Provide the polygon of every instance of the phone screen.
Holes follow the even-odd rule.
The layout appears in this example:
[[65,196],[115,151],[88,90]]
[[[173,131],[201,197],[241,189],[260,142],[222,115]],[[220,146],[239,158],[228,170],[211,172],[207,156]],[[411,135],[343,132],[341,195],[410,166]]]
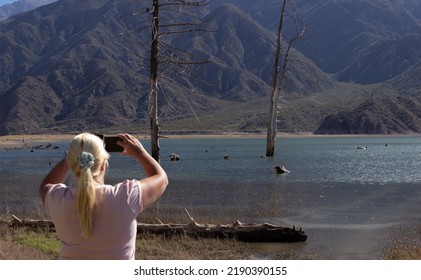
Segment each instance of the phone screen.
[[122,139],[120,137],[116,136],[105,136],[104,138],[105,148],[107,152],[121,152],[125,149],[116,143],[118,142],[116,141],[122,141]]
[[122,139],[120,137],[116,136],[107,136],[100,134],[94,134],[100,138],[104,141],[104,145],[107,152],[120,152],[124,151],[124,148],[118,145],[117,142],[118,141],[122,141]]

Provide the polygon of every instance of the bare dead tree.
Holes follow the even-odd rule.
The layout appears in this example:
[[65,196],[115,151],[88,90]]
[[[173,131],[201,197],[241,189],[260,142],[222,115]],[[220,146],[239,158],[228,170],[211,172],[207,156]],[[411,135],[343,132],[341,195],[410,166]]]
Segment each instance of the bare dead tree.
[[[158,162],[160,158],[160,149],[159,142],[160,130],[158,106],[158,99],[159,65],[164,63],[174,65],[179,68],[182,72],[192,74],[188,66],[194,64],[198,64],[207,63],[207,61],[198,58],[192,53],[187,50],[178,48],[169,43],[165,43],[164,37],[180,34],[208,31],[200,27],[201,25],[196,22],[192,22],[184,21],[187,16],[181,16],[187,9],[206,6],[211,0],[201,0],[197,1],[185,0],[168,0],[164,1],[156,0],[152,0],[152,23],[151,27],[152,33],[151,37],[150,66],[150,83],[151,87],[149,105],[149,119],[151,131],[151,154]],[[173,21],[169,22],[161,23],[161,18],[160,11],[164,12],[168,14],[172,13],[178,14],[182,18],[182,22]],[[173,17],[173,20],[177,18]]]
[[[200,13],[202,8],[208,5],[212,0],[141,0],[143,1],[133,0],[134,5],[119,18],[124,19],[126,15],[137,18],[128,22],[131,28],[119,34],[121,38],[120,47],[129,53],[143,61],[149,62],[149,73],[150,91],[148,103],[148,115],[147,119],[150,126],[151,136],[151,155],[160,162],[160,147],[159,143],[160,133],[160,106],[159,101],[167,98],[164,91],[163,81],[171,85],[172,89],[180,92],[193,90],[179,83],[178,77],[188,78],[193,77],[197,78],[190,66],[209,62],[193,53],[186,48],[181,47],[174,42],[175,37],[185,35],[193,37],[198,33],[210,31],[203,27],[209,22],[202,20],[206,18],[210,21],[212,17],[204,17],[205,13]],[[159,211],[159,200],[152,210],[157,215]],[[147,71],[141,62],[137,67]],[[185,98],[191,110],[194,111],[186,97]],[[152,32],[149,37],[148,31]]]
[[158,99],[157,95],[158,87],[157,89],[158,79],[158,58],[159,28],[159,0],[153,0],[152,15],[152,35],[151,42],[150,65],[150,84],[151,86],[149,104],[149,118],[151,133],[151,153],[153,158],[158,161],[160,160],[159,151],[160,151],[159,140],[159,131],[158,108]]
[[281,92],[282,92],[287,75],[287,65],[289,61],[289,54],[293,44],[298,40],[303,38],[306,31],[305,25],[295,16],[293,18],[296,28],[298,25],[301,29],[295,33],[289,40],[284,51],[283,50],[284,45],[283,38],[285,18],[287,15],[287,5],[290,4],[291,0],[284,0],[282,6],[281,5],[280,18],[277,33],[277,39],[276,50],[272,75],[272,85],[268,115],[267,135],[266,156],[273,157],[275,153],[277,128],[278,105]]

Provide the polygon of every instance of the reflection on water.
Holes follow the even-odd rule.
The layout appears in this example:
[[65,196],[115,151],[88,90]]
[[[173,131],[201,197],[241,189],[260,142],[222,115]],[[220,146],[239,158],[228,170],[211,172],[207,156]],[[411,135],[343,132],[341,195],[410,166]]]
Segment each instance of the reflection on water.
[[[289,226],[296,225],[303,228],[310,238],[303,244],[281,244],[272,247],[275,254],[286,246],[295,247],[305,252],[324,252],[327,257],[335,259],[364,259],[379,258],[382,246],[390,239],[390,230],[395,226],[420,217],[421,187],[421,163],[420,158],[421,138],[416,136],[403,137],[295,138],[278,139],[276,158],[265,158],[265,139],[161,139],[161,163],[169,175],[170,184],[160,203],[160,208],[182,213],[184,207],[193,212],[247,222],[268,222]],[[43,212],[37,193],[39,183],[54,163],[62,158],[67,143],[53,143],[61,148],[57,150],[41,150],[31,153],[27,151],[0,151],[0,212],[21,215],[37,215]],[[134,159],[112,154],[107,178],[111,184],[125,178],[139,178],[144,175]],[[289,174],[275,174],[274,165],[285,165],[292,172]],[[180,154],[181,161],[170,161],[169,155],[173,153]],[[268,250],[263,245],[261,254],[267,254]],[[361,145],[368,149],[356,149]],[[224,155],[229,155],[229,160],[224,159]]]

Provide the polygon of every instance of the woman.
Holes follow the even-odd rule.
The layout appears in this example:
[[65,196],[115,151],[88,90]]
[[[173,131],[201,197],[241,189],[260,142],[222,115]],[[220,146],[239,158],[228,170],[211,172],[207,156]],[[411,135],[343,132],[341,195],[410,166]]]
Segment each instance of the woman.
[[[146,174],[146,178],[138,180],[126,180],[113,186],[105,184],[104,176],[108,167],[109,154],[105,150],[103,140],[92,134],[85,133],[77,135],[71,142],[65,158],[58,163],[43,180],[39,188],[39,194],[48,214],[52,219],[61,242],[61,259],[134,259],[137,223],[135,218],[144,209],[154,203],[164,192],[168,183],[167,175],[160,165],[150,156],[138,140],[129,134],[118,134],[122,141],[116,143],[125,149],[121,154],[131,156],[138,160]],[[66,176],[69,172],[73,180],[67,183]]]

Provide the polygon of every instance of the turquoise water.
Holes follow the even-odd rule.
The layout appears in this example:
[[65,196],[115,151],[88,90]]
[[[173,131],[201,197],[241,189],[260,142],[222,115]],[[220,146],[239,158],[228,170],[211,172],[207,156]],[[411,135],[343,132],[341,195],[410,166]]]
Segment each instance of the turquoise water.
[[[399,226],[421,219],[421,136],[397,136],[393,137],[316,137],[278,138],[276,157],[265,158],[265,138],[213,139],[161,139],[161,163],[170,177],[170,184],[160,203],[161,209],[168,208],[183,213],[183,207],[193,212],[202,211],[215,215],[223,215],[229,219],[253,222],[268,222],[290,226],[295,225],[303,228],[309,236],[308,241],[303,244],[280,244],[276,246],[255,248],[263,255],[273,253],[287,246],[299,246],[300,252],[323,252],[331,259],[372,259],[381,257],[381,248],[391,239],[390,234]],[[52,143],[61,147],[56,150],[37,150],[32,153],[28,150],[0,152],[0,184],[2,195],[0,201],[0,213],[11,213],[19,215],[43,213],[37,194],[38,184],[56,162],[62,158],[67,143]],[[112,154],[107,179],[113,183],[125,178],[139,178],[144,175],[134,159]],[[274,167],[280,164],[290,170],[290,174],[276,174]],[[169,161],[172,153],[180,154],[181,161]],[[142,140],[148,150],[150,140]]]

